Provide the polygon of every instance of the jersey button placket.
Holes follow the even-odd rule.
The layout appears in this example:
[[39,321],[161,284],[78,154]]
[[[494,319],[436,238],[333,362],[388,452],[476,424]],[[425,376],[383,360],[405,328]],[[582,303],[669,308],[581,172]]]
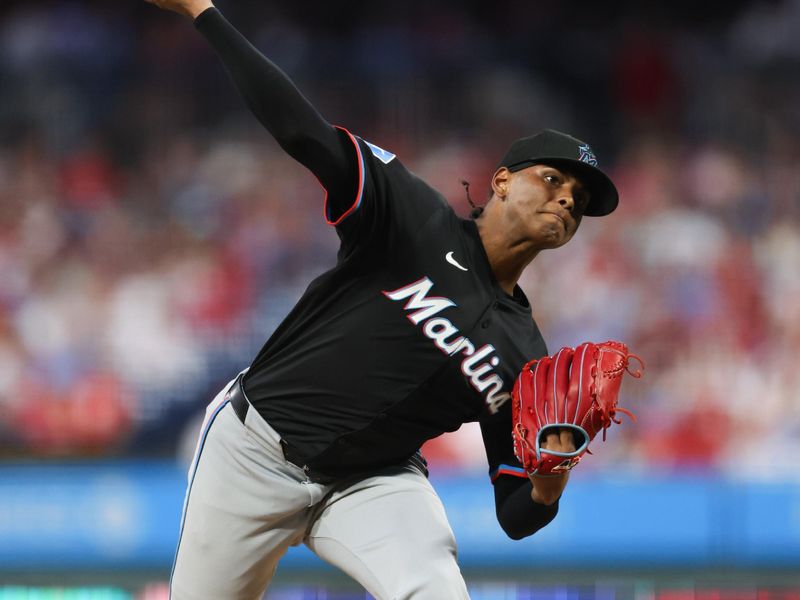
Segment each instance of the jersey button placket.
[[[487,329],[490,327],[492,320],[490,316],[486,316],[480,323],[480,327],[483,329]],[[495,300],[490,306],[486,313],[488,313],[492,310],[499,310],[500,306],[500,302]]]

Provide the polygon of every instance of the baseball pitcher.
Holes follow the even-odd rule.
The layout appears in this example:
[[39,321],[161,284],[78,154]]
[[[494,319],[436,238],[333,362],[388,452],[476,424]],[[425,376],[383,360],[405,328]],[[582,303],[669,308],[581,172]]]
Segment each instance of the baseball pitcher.
[[551,129],[514,141],[491,177],[491,200],[468,219],[458,217],[441,194],[409,171],[395,154],[325,120],[279,68],[255,49],[208,0],[147,0],[153,4],[187,16],[215,50],[256,118],[289,155],[311,170],[325,189],[324,216],[341,239],[336,266],[315,279],[248,367],[221,390],[208,407],[190,472],[170,589],[173,600],[253,600],[262,596],[288,546],[302,544],[358,581],[377,599],[465,599],[468,592],[457,562],[456,543],[440,500],[429,483],[420,447],[427,440],[470,422],[480,422],[500,526],[514,540],[532,535],[555,518],[569,474],[595,434],[617,421],[616,398],[631,355],[621,343],[586,344],[549,356],[527,298],[516,283],[525,267],[542,251],[561,247],[574,236],[583,217],[609,215],[619,203],[615,186],[600,169],[590,145]]

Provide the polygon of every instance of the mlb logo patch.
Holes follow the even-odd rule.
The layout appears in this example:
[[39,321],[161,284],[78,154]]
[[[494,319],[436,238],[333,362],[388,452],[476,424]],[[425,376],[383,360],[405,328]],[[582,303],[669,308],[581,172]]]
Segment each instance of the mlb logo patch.
[[387,164],[396,157],[396,155],[377,146],[365,140],[364,141],[370,148],[374,156],[380,160],[385,164]]
[[592,166],[597,166],[598,162],[591,148],[586,144],[578,146],[578,148],[580,153],[579,160]]

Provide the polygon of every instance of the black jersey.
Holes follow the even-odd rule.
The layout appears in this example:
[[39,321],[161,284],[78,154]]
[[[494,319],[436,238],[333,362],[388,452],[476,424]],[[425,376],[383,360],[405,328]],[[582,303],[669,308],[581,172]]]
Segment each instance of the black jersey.
[[311,468],[335,476],[395,463],[408,458],[427,440],[471,421],[481,421],[490,467],[496,470],[502,464],[519,467],[513,455],[509,398],[515,378],[525,361],[548,354],[528,303],[519,287],[511,298],[495,280],[474,221],[459,218],[441,194],[407,170],[393,154],[340,130],[352,142],[358,167],[358,190],[346,199],[328,196],[325,215],[342,239],[336,266],[311,282],[303,296],[258,354],[245,378],[245,390],[252,404]]

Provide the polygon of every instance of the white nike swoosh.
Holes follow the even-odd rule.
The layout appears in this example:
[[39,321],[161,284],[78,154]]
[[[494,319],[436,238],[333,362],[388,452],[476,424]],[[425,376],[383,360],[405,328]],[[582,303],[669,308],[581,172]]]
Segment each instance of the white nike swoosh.
[[454,252],[452,251],[451,251],[447,253],[445,257],[447,262],[459,269],[466,272],[468,269],[464,267],[456,261],[453,257]]

